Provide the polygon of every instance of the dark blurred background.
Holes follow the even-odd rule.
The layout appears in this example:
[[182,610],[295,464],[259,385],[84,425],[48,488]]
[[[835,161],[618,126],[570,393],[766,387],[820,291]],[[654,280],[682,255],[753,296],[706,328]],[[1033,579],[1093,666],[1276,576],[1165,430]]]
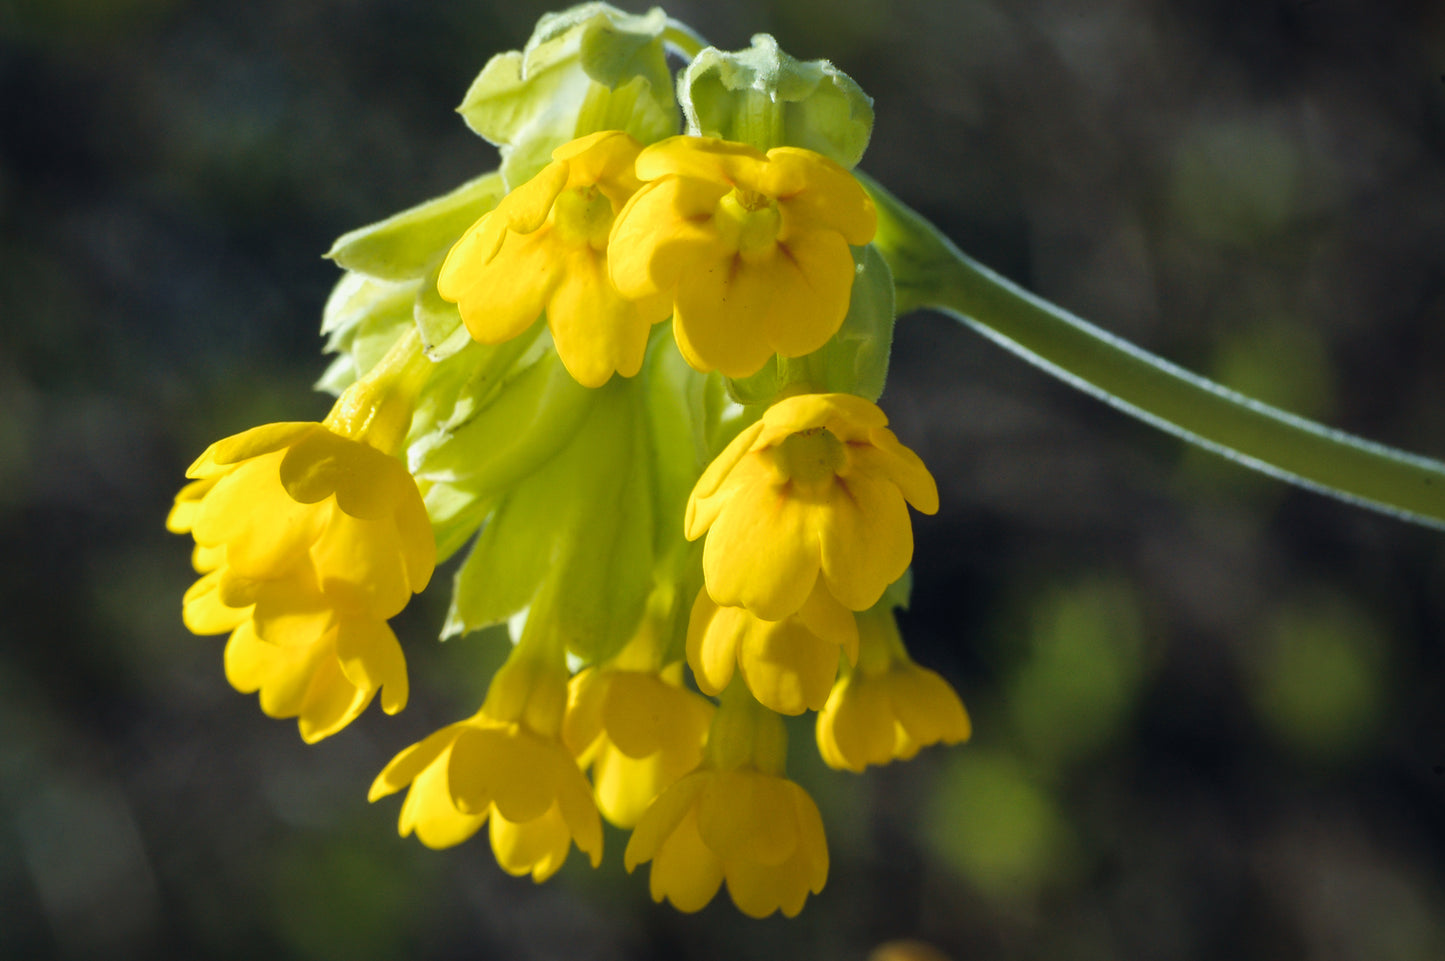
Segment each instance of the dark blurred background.
[[[209,441],[265,421],[321,417],[319,311],[338,271],[319,257],[336,235],[444,191],[496,162],[452,110],[489,55],[523,44],[546,5],[528,0],[418,3],[407,0],[0,0],[0,793],[0,957],[863,959],[883,940],[922,937],[960,961],[1035,959],[1442,959],[1445,945],[1445,538],[1261,478],[1125,419],[936,315],[903,320],[885,407],[940,480],[942,513],[918,520],[915,603],[903,626],[918,659],[946,674],[972,708],[974,742],[859,777],[823,769],[800,723],[790,766],[823,807],[834,862],[829,884],[797,920],[747,921],[722,896],[697,917],[650,904],[644,878],[620,870],[624,835],[612,832],[602,872],[574,860],[544,887],[502,875],[482,838],[441,854],[395,837],[396,800],[366,805],[369,779],[403,745],[473,710],[499,646],[495,638],[436,644],[449,576],[397,621],[413,671],[413,703],[395,719],[372,710],[343,733],[313,748],[224,683],[220,639],[190,637],[178,620],[190,545],[161,527],[185,466]],[[768,30],[795,56],[831,58],[876,98],[877,128],[863,167],[990,265],[1110,330],[1234,387],[1341,428],[1437,457],[1445,446],[1445,5],[1334,0],[739,0],[668,8],[726,49]]]

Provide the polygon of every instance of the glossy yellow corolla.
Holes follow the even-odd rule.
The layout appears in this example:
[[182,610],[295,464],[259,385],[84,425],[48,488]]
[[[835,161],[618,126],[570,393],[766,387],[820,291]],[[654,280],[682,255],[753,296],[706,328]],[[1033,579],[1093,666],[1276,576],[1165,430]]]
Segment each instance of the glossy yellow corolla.
[[610,236],[609,261],[612,278],[621,294],[640,301],[663,295],[673,306],[676,343],[686,360],[699,371],[718,370],[732,378],[756,373],[775,353],[791,358],[816,351],[837,332],[847,313],[856,268],[850,247],[869,243],[876,229],[876,212],[865,191],[847,170],[819,154],[802,148],[778,147],[764,153],[748,145],[711,138],[679,136],[649,146],[637,157],[636,172],[647,184],[632,197],[617,219]]

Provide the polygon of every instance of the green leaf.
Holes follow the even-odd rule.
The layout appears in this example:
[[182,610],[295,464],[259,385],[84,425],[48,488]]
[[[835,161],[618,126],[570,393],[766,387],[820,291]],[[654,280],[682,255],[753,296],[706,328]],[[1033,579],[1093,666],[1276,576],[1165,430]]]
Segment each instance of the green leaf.
[[1144,421],[1238,463],[1291,483],[1427,526],[1445,529],[1445,464],[1377,444],[1295,416],[1200,377],[1100,329],[1025,290],[967,257],[932,225],[871,180],[859,176],[876,203],[880,221],[874,243],[894,273],[899,314],[918,308],[931,308],[947,313],[1042,369]]
[[398,281],[418,278],[426,273],[447,251],[470,225],[495,206],[506,192],[500,172],[492,172],[468,182],[450,192],[370,225],[347,233],[336,241],[326,256],[348,270],[354,270],[380,279]]

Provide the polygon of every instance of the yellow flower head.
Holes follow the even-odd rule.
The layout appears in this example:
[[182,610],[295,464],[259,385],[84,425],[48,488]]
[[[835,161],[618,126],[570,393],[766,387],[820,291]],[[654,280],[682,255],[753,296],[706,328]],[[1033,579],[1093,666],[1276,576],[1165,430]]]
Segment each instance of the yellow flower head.
[[814,802],[800,786],[784,777],[747,769],[706,770],[689,775],[664,792],[646,813],[631,836],[624,858],[628,871],[651,860],[649,886],[654,901],[666,899],[683,912],[697,912],[711,900],[724,880],[735,905],[750,917],[761,918],[779,910],[790,918],[800,913],[808,893],[819,893],[826,882],[829,860],[821,817]]
[[719,607],[704,589],[698,592],[687,633],[687,656],[700,690],[714,696],[729,686],[737,665],[751,694],[768,709],[791,716],[822,708],[834,684],[841,652],[851,661],[857,658],[858,635],[853,613],[838,603],[819,583],[800,610],[779,621],[765,621],[741,607]]
[[602,815],[618,827],[633,828],[658,794],[699,765],[714,705],[681,686],[680,663],[675,671],[655,672],[590,668],[574,676],[569,685],[569,703],[563,730],[564,741],[583,765],[591,766],[597,803]]
[[167,525],[173,532],[190,532],[201,549],[224,548],[224,560],[219,566],[220,598],[249,597],[261,583],[283,579],[310,579],[335,609],[386,620],[403,610],[411,595],[425,588],[435,564],[435,548],[430,522],[416,485],[402,463],[363,442],[340,435],[321,423],[278,423],[255,428],[212,444],[187,471],[196,481],[182,489]]
[[213,444],[187,472],[195,480],[179,493],[167,524],[172,531],[193,534],[197,544],[194,564],[203,575],[187,592],[183,604],[184,623],[197,634],[231,632],[225,655],[227,678],[242,693],[260,692],[262,709],[271,717],[298,717],[301,734],[309,743],[331,735],[353,720],[381,689],[383,710],[393,714],[406,704],[408,689],[404,658],[386,620],[402,610],[413,592],[423,590],[435,565],[435,548],[429,520],[414,482],[400,462],[365,443],[341,435],[316,422],[265,425]]
[[708,467],[690,494],[684,533],[694,540],[706,534],[704,569],[707,591],[718,605],[743,608],[765,620],[778,621],[799,610],[820,582],[839,603],[852,610],[864,610],[877,602],[887,585],[902,576],[912,557],[913,539],[906,503],[927,514],[938,510],[937,486],[922,461],[886,428],[887,418],[875,404],[849,394],[804,394],[775,403],[759,421],[738,435]]
[[500,867],[516,876],[529,874],[540,884],[561,868],[574,841],[595,867],[600,864],[603,841],[601,823],[589,784],[559,735],[567,695],[565,670],[517,653],[497,674],[482,710],[466,721],[449,726],[398,754],[373,782],[369,797],[373,801],[410,785],[398,826],[403,837],[414,831],[425,845],[441,848],[462,842],[489,820],[490,842]]
[[833,768],[861,772],[868,764],[880,765],[912,758],[922,748],[936,743],[957,744],[971,737],[971,722],[958,695],[940,675],[913,662],[905,650],[891,610],[875,610],[859,616],[860,646],[858,665],[838,681],[816,721],[816,739],[822,759]]
[[755,374],[775,353],[794,358],[818,350],[838,331],[847,313],[855,271],[850,247],[869,243],[877,225],[872,202],[849,171],[821,155],[802,148],[776,147],[765,154],[751,146],[712,138],[678,136],[647,147],[637,158],[637,175],[649,183],[633,197],[618,218],[611,235],[610,270],[619,291],[634,299],[665,295],[674,305],[674,334],[684,358],[699,371],[719,370],[731,378]]
[[224,655],[226,678],[239,693],[259,692],[262,711],[272,718],[297,717],[301,738],[310,744],[336,733],[361,714],[379,689],[385,713],[394,714],[405,706],[409,690],[404,658],[396,638],[387,623],[362,616],[340,615],[330,611],[321,630],[300,643],[275,643],[261,638],[258,621],[248,619],[235,628],[227,642]]
[[567,143],[553,151],[553,161],[531,180],[513,190],[494,209],[475,223],[449,252],[438,277],[438,291],[443,298],[457,303],[464,323],[474,339],[491,345],[509,340],[525,331],[544,311],[559,357],[576,380],[587,387],[602,386],[615,372],[630,377],[639,371],[651,326],[668,318],[669,302],[662,297],[623,299],[607,276],[608,238],[616,215],[640,185],[632,166],[641,146],[625,132],[603,131]]
[[787,736],[780,717],[757,703],[739,684],[725,690],[709,730],[703,766],[665,790],[645,813],[633,833],[624,856],[628,872],[651,860],[649,889],[655,901],[669,900],[679,909],[690,913],[705,907],[725,880],[734,903],[746,914],[760,918],[779,910],[791,918],[801,910],[808,893],[819,893],[826,882],[829,860],[821,817],[814,802],[802,788],[784,776]]

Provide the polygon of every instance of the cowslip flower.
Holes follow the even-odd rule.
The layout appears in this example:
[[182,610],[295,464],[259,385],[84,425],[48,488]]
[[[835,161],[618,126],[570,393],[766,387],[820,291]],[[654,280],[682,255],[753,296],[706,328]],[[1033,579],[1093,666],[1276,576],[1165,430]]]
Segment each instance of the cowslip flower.
[[616,215],[641,184],[632,169],[641,145],[623,131],[601,131],[564,144],[552,151],[553,162],[530,180],[510,192],[495,209],[478,220],[449,251],[438,276],[437,290],[444,299],[456,302],[468,331],[479,343],[498,344],[522,334],[544,311],[560,359],[576,380],[587,387],[599,387],[615,373],[630,377],[640,370],[651,325],[666,320],[671,308],[665,297],[623,298],[608,279],[608,238]]
[[562,737],[582,766],[591,768],[597,806],[607,820],[623,829],[635,826],[654,799],[672,784],[698,767],[714,707],[709,701],[681,686],[681,663],[661,672],[588,668],[574,676],[569,685],[569,701]]
[[521,644],[494,678],[482,709],[473,718],[448,726],[399,753],[375,779],[368,797],[372,801],[409,787],[398,824],[402,837],[414,833],[428,847],[447,847],[466,840],[488,822],[491,845],[499,866],[514,876],[530,875],[540,884],[562,867],[573,843],[588,856],[593,867],[600,865],[603,842],[601,823],[590,786],[559,735],[567,698],[565,664],[538,658]]
[[924,747],[939,743],[952,745],[968,740],[972,732],[969,717],[957,693],[940,675],[913,662],[906,651],[891,610],[874,610],[859,616],[860,648],[857,668],[845,669],[816,720],[816,740],[821,757],[832,768],[861,773],[868,764],[880,765],[913,757]]
[[185,595],[182,619],[195,634],[230,633],[225,652],[226,678],[241,693],[260,692],[261,709],[271,717],[297,717],[301,736],[310,743],[333,734],[360,714],[380,690],[385,712],[397,713],[407,702],[408,684],[402,651],[386,622],[429,582],[435,563],[435,543],[417,486],[400,461],[367,441],[395,442],[395,418],[371,412],[355,430],[360,400],[374,385],[362,384],[346,395],[325,423],[280,423],[254,428],[211,445],[187,472],[194,480],[180,491],[166,525],[175,533],[191,533],[196,540],[195,567],[202,576]]
[[875,404],[849,394],[801,394],[777,402],[757,422],[738,435],[707,468],[692,491],[686,511],[685,534],[691,541],[706,535],[703,564],[707,592],[718,606],[744,608],[762,619],[776,622],[801,609],[818,584],[849,610],[866,610],[878,601],[886,587],[901,576],[912,558],[913,541],[907,503],[930,515],[939,507],[936,484],[921,460],[886,428],[887,418]]
[[693,607],[687,633],[687,657],[700,690],[709,695],[717,695],[731,683],[735,667],[740,670],[747,687],[759,702],[780,714],[793,715],[822,708],[833,686],[841,655],[852,661],[857,659],[858,634],[853,613],[839,603],[819,584],[799,611],[778,621],[765,621],[741,607],[719,607],[704,589],[699,591]]
[[838,331],[847,313],[856,267],[849,247],[868,244],[876,230],[876,212],[865,191],[846,169],[817,153],[797,147],[776,147],[766,153],[745,144],[704,137],[678,136],[646,147],[636,159],[637,176],[648,182],[629,201],[616,220],[609,243],[609,269],[619,292],[633,300],[665,296],[674,308],[674,334],[681,353],[699,372],[718,370],[730,378],[755,374],[774,353],[793,358],[818,350]]
[[745,691],[734,685],[725,694],[709,733],[708,755],[703,768],[674,783],[652,805],[635,828],[624,855],[628,872],[650,860],[649,890],[655,901],[667,900],[684,913],[704,908],[725,881],[732,901],[746,914],[759,919],[780,910],[787,918],[799,914],[809,893],[820,893],[826,881],[829,861],[822,821],[815,803],[802,788],[782,775],[787,739],[779,717],[757,704]]

